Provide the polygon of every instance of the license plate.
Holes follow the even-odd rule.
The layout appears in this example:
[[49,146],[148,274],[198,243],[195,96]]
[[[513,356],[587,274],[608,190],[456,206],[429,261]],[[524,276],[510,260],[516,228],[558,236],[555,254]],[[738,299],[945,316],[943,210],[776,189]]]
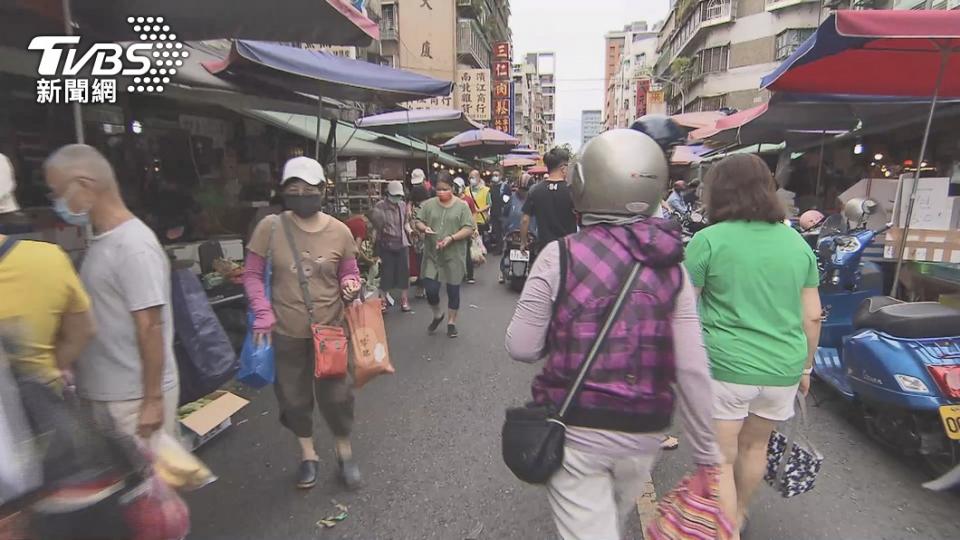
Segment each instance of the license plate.
[[529,262],[529,251],[525,252],[515,249],[510,251],[510,261],[514,261]]
[[951,439],[956,440],[960,440],[960,405],[946,405],[940,407],[939,410],[946,434]]

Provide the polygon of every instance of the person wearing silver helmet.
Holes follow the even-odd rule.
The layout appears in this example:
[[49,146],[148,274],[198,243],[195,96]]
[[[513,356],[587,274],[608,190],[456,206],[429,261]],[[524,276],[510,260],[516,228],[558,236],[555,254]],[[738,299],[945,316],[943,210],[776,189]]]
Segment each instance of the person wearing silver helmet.
[[[573,403],[563,418],[566,426],[563,463],[547,483],[548,498],[561,539],[622,538],[627,519],[644,487],[675,409],[683,416],[702,480],[714,480],[720,458],[713,434],[709,369],[696,308],[696,293],[682,265],[683,249],[679,229],[669,221],[654,217],[668,182],[668,166],[663,151],[653,139],[637,131],[620,129],[603,133],[584,146],[580,160],[571,169],[570,183],[575,210],[582,216],[582,230],[546,245],[534,264],[506,334],[506,349],[515,360],[533,363],[545,357],[544,369],[531,384],[535,404],[556,408],[563,401],[622,287],[631,291],[598,352]],[[636,267],[636,278],[627,283]]]

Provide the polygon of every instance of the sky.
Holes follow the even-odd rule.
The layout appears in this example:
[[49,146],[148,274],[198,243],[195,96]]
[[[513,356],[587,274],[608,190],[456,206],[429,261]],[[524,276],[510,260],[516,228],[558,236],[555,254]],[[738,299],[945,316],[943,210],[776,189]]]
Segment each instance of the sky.
[[604,36],[607,32],[619,30],[632,21],[645,20],[651,25],[667,17],[669,0],[510,0],[512,14],[510,24],[513,34],[515,62],[529,52],[555,52],[557,77],[557,144],[569,143],[575,148],[580,147],[580,116],[582,110],[603,108]]

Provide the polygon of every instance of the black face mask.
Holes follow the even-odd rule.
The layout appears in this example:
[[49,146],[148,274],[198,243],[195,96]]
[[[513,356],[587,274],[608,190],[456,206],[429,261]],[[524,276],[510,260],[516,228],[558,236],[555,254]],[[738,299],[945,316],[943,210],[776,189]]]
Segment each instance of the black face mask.
[[291,211],[299,217],[304,218],[310,217],[321,211],[323,204],[323,196],[319,194],[313,195],[298,195],[284,194],[283,199],[285,208]]

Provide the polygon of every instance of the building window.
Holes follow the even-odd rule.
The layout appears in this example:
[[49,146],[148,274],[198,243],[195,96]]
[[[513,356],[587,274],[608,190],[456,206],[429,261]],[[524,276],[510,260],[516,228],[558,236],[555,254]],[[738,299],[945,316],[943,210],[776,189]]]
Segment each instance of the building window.
[[718,19],[729,17],[731,13],[731,0],[710,0],[705,7],[703,14],[703,21],[706,22]]
[[722,46],[702,50],[698,55],[697,70],[697,74],[706,74],[728,70],[729,58],[729,46]]
[[646,65],[646,53],[642,53],[640,54],[635,55],[635,64],[639,66],[643,66]]
[[791,54],[814,33],[815,28],[802,28],[800,29],[789,29],[777,35],[775,39],[775,56],[776,60],[782,60],[786,58]]
[[719,96],[700,97],[698,109],[700,111],[715,111],[724,107],[725,103],[725,95],[717,95]]

